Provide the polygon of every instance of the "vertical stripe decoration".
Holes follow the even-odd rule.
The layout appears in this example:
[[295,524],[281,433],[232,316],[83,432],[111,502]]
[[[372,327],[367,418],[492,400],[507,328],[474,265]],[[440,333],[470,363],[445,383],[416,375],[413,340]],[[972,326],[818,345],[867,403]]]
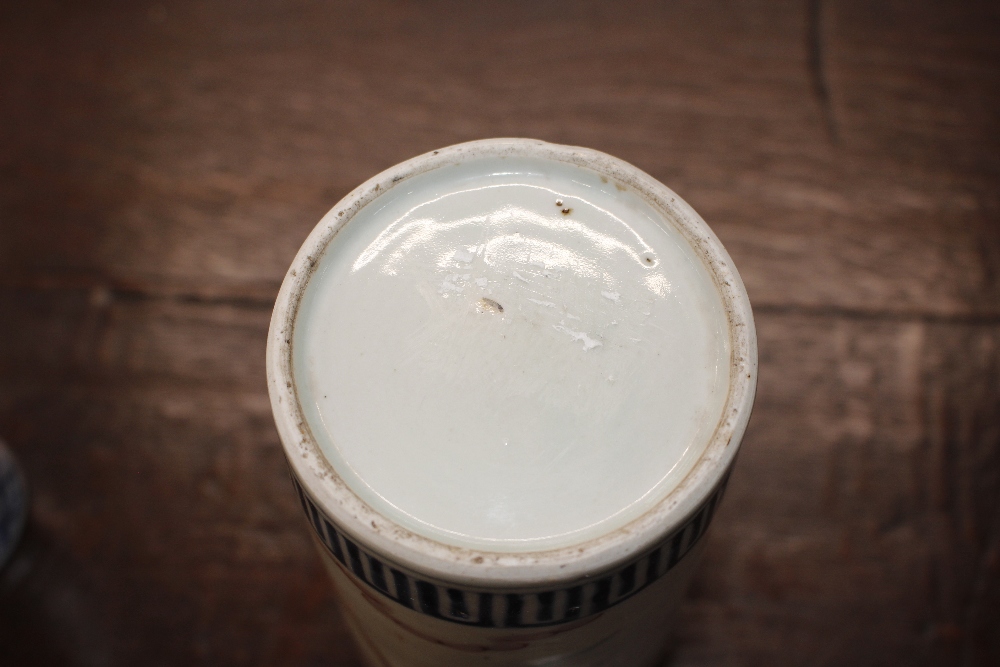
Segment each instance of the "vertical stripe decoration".
[[356,578],[380,594],[414,611],[447,621],[466,625],[493,628],[534,628],[561,624],[599,613],[631,597],[665,575],[685,557],[704,534],[723,495],[729,477],[728,472],[712,493],[683,524],[652,549],[611,571],[589,578],[586,582],[555,590],[520,592],[469,590],[431,581],[372,554],[335,527],[335,522],[324,514],[292,473],[292,481],[307,519],[328,553]]

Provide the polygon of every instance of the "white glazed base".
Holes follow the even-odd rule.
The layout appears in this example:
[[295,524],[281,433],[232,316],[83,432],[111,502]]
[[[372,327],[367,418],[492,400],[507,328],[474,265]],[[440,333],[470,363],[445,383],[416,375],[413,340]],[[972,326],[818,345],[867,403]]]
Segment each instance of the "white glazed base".
[[651,586],[628,600],[601,613],[574,622],[538,629],[488,629],[465,626],[433,618],[404,607],[376,593],[336,561],[314,537],[314,541],[337,591],[345,618],[368,665],[376,667],[656,667],[661,664],[674,630],[676,609],[701,556],[706,540],[700,540],[677,566]]
[[725,306],[708,267],[667,216],[621,183],[589,169],[537,157],[498,156],[470,159],[414,176],[359,211],[323,249],[300,301],[293,337],[293,368],[298,400],[312,435],[341,480],[386,520],[442,544],[497,553],[537,553],[578,546],[626,526],[668,497],[701,458],[723,412],[731,380],[729,335]]

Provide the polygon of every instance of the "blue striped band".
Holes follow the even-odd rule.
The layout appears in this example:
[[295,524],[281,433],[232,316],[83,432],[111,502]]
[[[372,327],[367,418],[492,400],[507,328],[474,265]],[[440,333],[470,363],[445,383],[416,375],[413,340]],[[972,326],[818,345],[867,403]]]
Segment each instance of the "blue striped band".
[[615,569],[572,585],[550,590],[522,592],[471,590],[431,581],[374,555],[344,534],[310,497],[292,473],[292,481],[310,524],[327,550],[347,571],[384,596],[412,610],[447,621],[472,626],[495,628],[532,628],[550,626],[577,620],[605,610],[631,597],[663,576],[677,565],[704,534],[724,493],[729,475],[728,471],[714,491],[688,519],[657,546]]

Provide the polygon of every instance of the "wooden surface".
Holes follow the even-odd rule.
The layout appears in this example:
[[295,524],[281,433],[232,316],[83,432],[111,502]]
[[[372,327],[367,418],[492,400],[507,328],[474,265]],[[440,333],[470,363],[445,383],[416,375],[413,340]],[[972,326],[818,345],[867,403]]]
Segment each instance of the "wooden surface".
[[755,307],[761,354],[759,397],[731,489],[709,536],[708,554],[683,611],[675,665],[1000,665],[1000,15],[996,3],[844,0],[785,2],[331,2],[86,3],[40,1],[0,7],[0,432],[23,462],[34,496],[30,531],[16,558],[0,575],[0,662],[4,665],[359,665],[292,495],[266,397],[263,354],[271,303],[295,250],[322,214],[359,182],[398,161],[443,145],[488,136],[525,136],[597,148],[632,162],[674,188],[708,219],[738,264]]

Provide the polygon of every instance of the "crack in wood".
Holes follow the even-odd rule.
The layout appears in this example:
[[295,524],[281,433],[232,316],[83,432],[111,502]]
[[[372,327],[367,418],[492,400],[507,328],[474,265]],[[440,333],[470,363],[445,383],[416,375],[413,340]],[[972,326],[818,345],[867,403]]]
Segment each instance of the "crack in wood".
[[807,0],[807,50],[808,68],[812,87],[818,103],[826,132],[831,143],[835,145],[839,145],[839,132],[831,101],[827,67],[827,57],[824,37],[823,4],[822,0]]
[[795,315],[807,317],[822,317],[861,321],[909,323],[968,325],[1000,325],[1000,313],[937,313],[932,311],[912,310],[902,310],[894,311],[824,305],[813,306],[793,304],[760,304],[752,306],[755,315]]
[[[767,315],[792,315],[866,321],[899,322],[917,322],[931,324],[984,325],[1000,325],[1000,312],[966,312],[948,313],[917,309],[890,310],[850,306],[765,303],[752,304],[754,314]],[[269,310],[273,308],[275,297],[262,295],[205,293],[175,290],[160,290],[137,287],[128,287],[98,284],[88,285],[29,284],[24,283],[0,284],[0,290],[12,290],[43,293],[104,290],[111,301],[132,302],[167,302],[211,306],[227,306],[250,310]]]
[[0,291],[15,291],[41,293],[61,293],[86,292],[101,294],[100,301],[143,302],[168,302],[201,305],[218,305],[236,307],[246,309],[272,309],[279,289],[279,285],[252,288],[242,293],[224,293],[220,291],[198,291],[168,287],[160,288],[149,285],[126,285],[100,282],[82,281],[67,282],[44,280],[35,281],[0,281]]
[[215,294],[210,295],[197,293],[183,292],[172,292],[160,293],[134,289],[119,289],[113,288],[108,290],[114,299],[124,301],[169,301],[177,303],[200,305],[219,305],[249,309],[264,309],[271,310],[274,306],[274,298],[251,296]]

